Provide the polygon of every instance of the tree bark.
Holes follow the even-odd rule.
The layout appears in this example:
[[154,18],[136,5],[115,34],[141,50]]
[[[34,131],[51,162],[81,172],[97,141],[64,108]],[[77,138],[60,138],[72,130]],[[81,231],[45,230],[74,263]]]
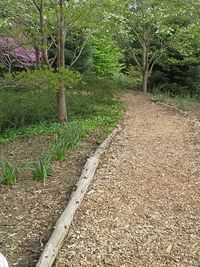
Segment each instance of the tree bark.
[[[64,9],[64,1],[66,0],[59,0],[59,5],[58,24],[58,49],[58,71],[63,70],[61,69],[65,68],[65,28]],[[63,79],[61,78],[60,84],[59,86],[59,90],[57,94],[57,105],[58,117],[58,121],[61,123],[65,123],[67,120],[66,99],[65,96],[65,88]]]
[[36,60],[36,64],[37,68],[40,68],[40,50],[38,46],[35,46],[35,50]]
[[60,123],[64,123],[67,122],[67,116],[66,105],[65,88],[62,81],[61,81],[59,90],[57,94],[57,108],[58,116],[58,120]]
[[142,72],[142,91],[145,93],[147,93],[148,87],[148,73],[149,69],[148,58],[148,49],[145,43],[143,45],[143,57]]
[[142,75],[142,92],[147,93],[148,89],[147,85],[148,87],[148,72],[145,68],[145,70],[143,70]]
[[40,16],[40,26],[41,38],[41,42],[42,48],[41,46],[42,56],[43,65],[50,67],[49,66],[48,54],[47,49],[47,36],[45,26],[44,11],[44,7],[43,0],[41,0],[40,5],[40,12],[39,10]]

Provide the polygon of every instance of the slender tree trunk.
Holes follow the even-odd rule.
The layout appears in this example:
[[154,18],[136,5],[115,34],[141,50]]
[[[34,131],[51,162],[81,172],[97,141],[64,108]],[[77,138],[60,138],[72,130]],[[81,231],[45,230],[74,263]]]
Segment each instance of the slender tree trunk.
[[43,0],[41,0],[40,3],[40,26],[41,38],[41,42],[42,48],[41,46],[42,56],[43,65],[45,65],[49,67],[48,53],[47,48],[47,37],[45,24],[44,11],[44,7]]
[[[65,66],[65,30],[64,11],[64,1],[66,0],[59,0],[59,6],[58,25],[58,29],[59,27],[58,34],[58,71],[59,71],[66,67]],[[59,90],[57,94],[57,105],[58,117],[58,121],[61,123],[65,123],[67,120],[66,99],[65,92],[65,88],[63,79],[60,80]]]
[[148,63],[148,49],[145,43],[143,45],[143,61],[142,68],[143,66],[142,71],[142,91],[145,93],[147,93],[148,87],[148,66],[149,68]]
[[66,103],[65,89],[61,81],[59,92],[58,90],[57,97],[57,107],[58,117],[58,121],[61,123],[65,123],[67,120]]
[[36,60],[36,64],[37,68],[40,68],[40,50],[38,46],[35,46],[35,50]]
[[148,81],[148,71],[146,70],[144,70],[142,74],[142,91],[145,93],[147,93],[148,87],[147,89]]

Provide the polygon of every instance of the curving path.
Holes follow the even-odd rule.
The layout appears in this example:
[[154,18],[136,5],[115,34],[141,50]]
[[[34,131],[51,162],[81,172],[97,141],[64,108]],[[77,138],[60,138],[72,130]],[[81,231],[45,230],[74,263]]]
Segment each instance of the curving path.
[[151,267],[200,267],[200,160],[199,156],[200,148],[200,126],[189,118],[169,108],[155,104],[142,94],[128,93],[124,97],[127,104],[127,110],[121,131],[113,142],[110,148],[102,160],[93,182],[76,216],[68,237],[61,250],[56,263],[56,267],[77,266],[88,266]]

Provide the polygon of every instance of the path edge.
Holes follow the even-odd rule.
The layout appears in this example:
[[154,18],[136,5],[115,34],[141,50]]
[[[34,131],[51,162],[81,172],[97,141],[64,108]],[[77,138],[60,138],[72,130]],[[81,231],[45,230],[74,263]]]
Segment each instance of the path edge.
[[199,125],[200,125],[200,121],[189,113],[188,111],[181,110],[181,109],[173,105],[166,103],[160,101],[156,99],[151,97],[150,100],[154,103],[158,105],[164,106],[173,110],[181,114],[182,116],[190,118],[191,120]]
[[74,216],[77,210],[81,204],[83,199],[87,192],[87,190],[91,183],[93,179],[100,162],[101,157],[109,147],[111,143],[115,137],[121,130],[120,124],[99,146],[91,157],[87,159],[87,161],[84,167],[80,177],[76,185],[76,190],[72,193],[69,201],[66,207],[55,224],[54,229],[48,241],[45,246],[43,251],[35,267],[50,267],[52,266],[69,231],[71,225],[73,221]]

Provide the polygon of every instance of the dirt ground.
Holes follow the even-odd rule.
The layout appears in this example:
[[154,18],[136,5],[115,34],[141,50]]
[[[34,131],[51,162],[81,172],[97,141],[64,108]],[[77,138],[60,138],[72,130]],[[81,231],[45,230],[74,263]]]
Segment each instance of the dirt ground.
[[20,177],[18,183],[14,186],[10,188],[0,183],[0,250],[8,259],[9,263],[9,267],[33,267],[38,259],[43,248],[50,235],[55,224],[60,214],[66,206],[76,182],[79,177],[86,160],[96,148],[98,136],[95,135],[88,140],[82,143],[77,151],[68,152],[65,162],[60,163],[56,161],[53,165],[54,171],[53,175],[49,178],[45,186],[40,182],[34,181],[29,170],[25,169],[25,165],[29,165],[48,149],[52,143],[53,135],[35,137],[20,141],[16,141],[9,144],[0,146],[0,155],[8,156],[11,161],[19,163],[21,167],[24,167],[24,171]]
[[122,130],[117,136],[102,160],[91,186],[80,208],[77,213],[69,234],[56,260],[56,267],[91,266],[150,267],[200,267],[200,166],[200,125],[191,119],[170,108],[155,104],[142,94],[127,93],[124,98],[127,104],[127,112],[122,126]]

